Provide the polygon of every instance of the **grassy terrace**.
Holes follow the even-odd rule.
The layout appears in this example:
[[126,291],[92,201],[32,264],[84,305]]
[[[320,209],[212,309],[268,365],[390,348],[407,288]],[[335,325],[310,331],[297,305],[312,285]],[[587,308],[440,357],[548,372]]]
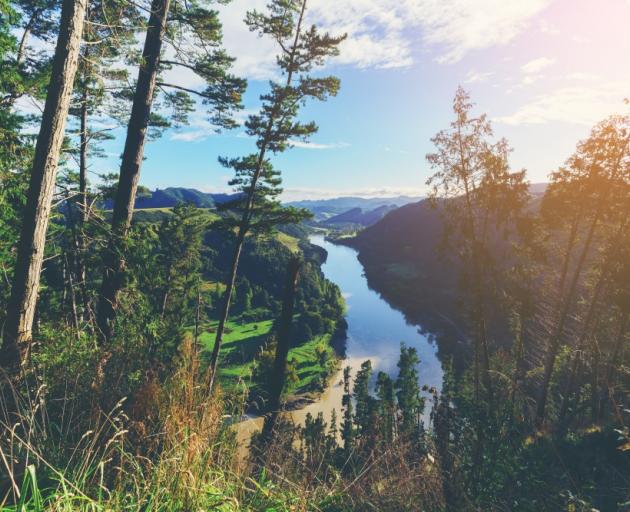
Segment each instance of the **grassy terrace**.
[[[238,319],[228,322],[223,344],[219,369],[219,379],[224,389],[228,391],[236,391],[240,385],[251,386],[251,375],[255,359],[266,341],[274,323],[271,319],[246,323],[241,323]],[[324,369],[318,360],[317,347],[320,345],[325,346],[329,359],[334,357],[334,351],[329,342],[330,335],[323,335],[315,338],[297,347],[292,348],[289,353],[289,360],[295,359],[297,366],[297,375],[299,380],[295,388],[295,393],[305,392],[311,389],[315,380],[321,375]],[[211,351],[214,344],[217,321],[204,325],[200,339],[201,344],[204,349]]]

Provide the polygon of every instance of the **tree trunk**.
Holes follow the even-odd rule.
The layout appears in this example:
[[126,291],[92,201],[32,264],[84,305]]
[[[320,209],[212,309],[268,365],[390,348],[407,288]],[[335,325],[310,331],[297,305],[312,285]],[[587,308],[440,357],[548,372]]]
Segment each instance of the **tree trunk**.
[[597,228],[600,220],[604,212],[608,196],[612,187],[611,183],[616,177],[619,165],[618,162],[610,177],[608,187],[604,189],[600,195],[597,208],[590,225],[585,242],[571,280],[567,294],[562,306],[558,322],[550,338],[548,352],[544,365],[543,381],[537,405],[535,423],[540,428],[544,424],[549,387],[566,322],[569,316],[573,297],[577,290],[578,281],[584,266]]
[[601,356],[598,344],[596,344],[593,351],[591,362],[591,423],[596,424],[599,418],[599,408],[600,398],[599,394],[600,370],[600,360]]
[[282,392],[284,388],[286,380],[286,369],[287,359],[291,341],[291,329],[294,311],[296,289],[301,262],[300,257],[292,257],[289,262],[287,272],[287,276],[282,311],[277,336],[278,336],[270,390],[269,413],[265,419],[263,430],[263,437],[268,437],[272,434],[280,409]]
[[228,318],[231,301],[235,284],[239,261],[245,236],[245,229],[241,226],[239,230],[230,270],[230,275],[223,298],[220,317],[208,371],[208,378],[207,391],[209,395],[212,390],[218,365],[218,359],[223,339],[223,335]]
[[70,310],[72,322],[72,326],[74,329],[78,338],[80,335],[80,329],[78,316],[76,302],[76,297],[74,287],[73,276],[72,278],[73,273],[68,261],[67,254],[64,254],[64,261],[63,263],[67,279],[67,283],[64,283],[68,290],[70,306]]
[[[81,204],[81,220],[83,223],[87,221],[87,203],[87,163],[88,141],[87,125],[88,123],[88,105],[87,88],[85,88],[82,95],[81,103],[80,126],[80,150],[79,173],[79,188]],[[84,54],[84,57],[87,58],[87,50]]]
[[7,365],[23,364],[28,357],[38,293],[41,269],[43,260],[46,234],[54,190],[59,156],[64,136],[65,128],[78,61],[87,0],[64,0],[62,6],[60,28],[40,130],[37,140],[31,176],[19,243],[15,272],[4,332],[2,362]]
[[596,307],[599,302],[606,282],[607,282],[613,261],[615,260],[624,240],[623,235],[628,223],[627,219],[623,219],[622,223],[619,227],[613,239],[612,243],[602,267],[598,280],[595,286],[583,325],[579,340],[577,344],[577,351],[574,355],[569,380],[560,409],[558,422],[562,434],[565,430],[565,420],[576,382],[579,361],[585,348],[591,324],[595,317]]
[[[565,324],[569,316],[572,300],[577,288],[578,281],[593,241],[597,227],[604,211],[612,185],[612,181],[617,177],[621,155],[609,178],[608,187],[604,189],[600,195],[596,210],[590,225],[582,251],[576,265],[570,285],[560,313],[558,323],[549,341],[549,347],[544,368],[542,388],[536,406],[536,424],[540,429],[545,421],[545,410],[549,393],[549,386],[560,347],[560,343]],[[620,235],[625,228],[625,219],[620,232]]]
[[105,339],[109,339],[113,334],[113,323],[118,303],[118,295],[123,285],[125,265],[121,243],[127,235],[131,222],[141,167],[159,63],[162,44],[167,22],[170,0],[153,0],[137,82],[122,160],[112,219],[110,241],[104,255],[104,271],[97,313],[97,324]]
[[[269,118],[266,128],[266,132],[261,144],[256,167],[248,193],[246,207],[240,222],[237,241],[230,271],[230,276],[224,297],[219,325],[218,325],[209,369],[208,394],[212,392],[225,325],[228,319],[230,304],[243,243],[249,229],[255,198],[256,186],[262,172],[267,148],[274,124],[279,112],[279,104],[275,104]],[[286,88],[291,85],[293,77],[293,65],[306,8],[306,0],[303,0],[289,59],[290,61],[286,81]]]
[[508,423],[512,429],[516,412],[516,401],[519,388],[523,379],[524,368],[523,362],[524,356],[525,324],[526,320],[525,307],[522,303],[516,316],[516,340],[514,354],[515,352],[515,365],[514,372],[512,377],[510,395],[510,407]]
[[200,286],[198,284],[197,289],[197,298],[195,318],[194,343],[193,349],[195,354],[197,354],[199,349],[199,339],[200,317],[202,301],[202,298]]
[[[88,131],[88,107],[87,88],[85,88],[82,96],[80,122],[80,150],[79,173],[80,221],[78,241],[78,251],[75,258],[76,264],[76,276],[80,291],[83,310],[83,315],[84,319],[89,318],[89,301],[86,286],[86,276],[85,259],[87,251],[86,231],[85,231],[88,218],[87,175]],[[88,52],[87,47],[84,51],[84,57],[87,58]]]

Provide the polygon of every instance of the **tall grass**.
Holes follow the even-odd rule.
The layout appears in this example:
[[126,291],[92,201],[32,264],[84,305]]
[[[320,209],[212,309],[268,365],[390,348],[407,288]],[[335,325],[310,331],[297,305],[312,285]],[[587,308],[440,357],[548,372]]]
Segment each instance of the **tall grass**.
[[[150,377],[127,398],[120,400],[106,412],[102,410],[84,378],[76,378],[66,372],[63,385],[30,374],[17,389],[5,377],[2,391],[0,421],[0,510],[13,512],[60,511],[150,511],[163,512],[212,510],[221,511],[288,511],[420,510],[441,510],[443,505],[439,465],[424,457],[409,459],[410,450],[399,443],[369,457],[349,472],[326,463],[322,456],[300,442],[300,428],[285,421],[270,441],[256,445],[258,449],[245,461],[238,446],[234,418],[240,418],[243,403],[231,403],[217,388],[210,398],[205,394],[204,375],[197,352],[190,340],[184,340],[172,372],[167,378]],[[97,364],[94,356],[89,364]]]
[[211,507],[221,510],[239,510],[244,478],[234,462],[235,438],[224,417],[224,402],[219,392],[207,398],[200,383],[199,360],[188,339],[183,343],[176,371],[163,384],[154,379],[139,388],[129,402],[121,400],[108,413],[79,411],[70,403],[87,390],[70,390],[62,397],[51,396],[43,384],[31,395],[33,377],[17,390],[6,378],[3,384],[0,445],[1,489],[0,506],[5,510],[33,511],[44,510],[67,511],[86,510],[194,510]]

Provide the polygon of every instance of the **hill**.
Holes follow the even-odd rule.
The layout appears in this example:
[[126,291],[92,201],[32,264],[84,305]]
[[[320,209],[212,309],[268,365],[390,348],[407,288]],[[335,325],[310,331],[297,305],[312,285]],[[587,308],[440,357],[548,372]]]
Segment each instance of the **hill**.
[[383,218],[388,213],[396,209],[397,205],[383,205],[371,210],[365,211],[361,208],[357,207],[340,214],[334,216],[322,221],[323,224],[330,225],[337,227],[344,225],[358,225],[366,227],[374,224]]
[[[138,196],[135,202],[135,209],[142,209],[171,208],[182,202],[191,203],[200,208],[212,208],[219,204],[225,203],[234,197],[234,194],[216,193],[207,193],[192,188],[174,187],[168,187],[164,189],[157,189]],[[112,201],[109,200],[103,205],[104,209],[112,209]]]
[[[458,278],[460,271],[458,258],[449,258],[449,254],[440,254],[439,247],[443,231],[443,220],[438,209],[432,208],[428,199],[402,206],[390,212],[377,222],[363,230],[352,239],[343,239],[343,243],[356,249],[371,287],[383,295],[393,306],[402,311],[412,322],[423,326],[430,331],[444,334],[445,343],[440,346],[449,352],[449,343],[456,339],[461,341],[466,337],[461,334],[468,330],[462,312]],[[531,200],[529,208],[537,210],[546,187],[544,183],[530,186]],[[490,325],[495,334],[506,334],[507,326],[497,306],[495,322]],[[507,241],[498,236],[494,243],[497,252]]]
[[356,237],[345,242],[357,250],[370,285],[379,292],[395,307],[401,310],[416,323],[427,326],[431,330],[443,330],[452,322],[457,323],[456,306],[457,289],[456,272],[438,257],[437,247],[442,233],[442,221],[438,212],[432,208],[427,200],[421,201],[403,206],[391,212],[373,225],[360,232]]
[[312,212],[316,221],[323,221],[357,208],[366,211],[374,210],[386,206],[390,206],[399,207],[411,203],[416,202],[422,198],[418,197],[403,196],[389,197],[379,197],[369,198],[349,196],[328,199],[295,201],[287,203],[288,205],[306,209]]

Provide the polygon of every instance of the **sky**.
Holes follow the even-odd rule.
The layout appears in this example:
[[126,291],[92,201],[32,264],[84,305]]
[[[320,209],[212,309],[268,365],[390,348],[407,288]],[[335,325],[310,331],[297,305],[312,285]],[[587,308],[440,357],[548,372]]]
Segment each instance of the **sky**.
[[[309,0],[309,21],[334,34],[348,33],[339,55],[316,73],[337,75],[341,80],[340,94],[324,103],[312,103],[302,110],[300,120],[315,120],[320,128],[308,145],[303,143],[273,158],[274,165],[283,172],[284,200],[342,196],[422,195],[431,171],[424,156],[432,150],[431,137],[450,123],[452,99],[458,84],[470,92],[476,111],[488,113],[497,137],[506,137],[514,150],[510,159],[514,170],[526,169],[531,182],[545,181],[549,173],[563,163],[596,122],[609,115],[626,111],[623,99],[630,96],[630,0]],[[147,143],[140,183],[152,189],[173,186],[191,187],[210,192],[226,192],[231,172],[218,164],[218,156],[234,157],[255,151],[255,141],[245,135],[242,127],[216,135],[200,105],[186,128],[168,130],[159,140]],[[233,71],[249,81],[242,118],[259,106],[258,96],[268,90],[268,80],[275,78],[273,43],[250,33],[242,21],[248,8],[264,9],[265,0],[237,0],[220,9],[226,50],[237,59]],[[92,172],[117,171],[124,131],[118,129],[115,140],[106,147],[109,157],[92,163]],[[171,76],[181,85],[200,89],[201,83],[192,75]]]

